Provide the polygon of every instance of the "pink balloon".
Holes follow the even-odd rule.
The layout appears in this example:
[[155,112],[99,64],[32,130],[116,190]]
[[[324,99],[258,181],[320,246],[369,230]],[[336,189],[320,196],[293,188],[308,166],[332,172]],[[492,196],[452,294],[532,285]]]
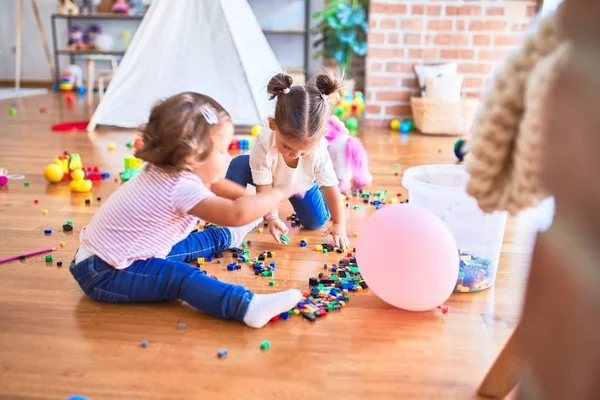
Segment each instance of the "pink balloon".
[[365,281],[373,292],[384,301],[399,308],[412,311],[424,311],[433,309],[445,302],[452,293],[458,278],[459,260],[457,245],[451,233],[444,223],[428,210],[411,204],[390,205],[377,211],[362,225],[356,249],[357,263]]

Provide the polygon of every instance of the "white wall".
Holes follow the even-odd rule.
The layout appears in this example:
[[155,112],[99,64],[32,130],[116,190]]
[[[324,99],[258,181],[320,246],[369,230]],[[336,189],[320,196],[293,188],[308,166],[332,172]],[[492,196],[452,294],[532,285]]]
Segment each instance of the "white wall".
[[[22,54],[21,68],[22,80],[42,81],[53,80],[50,73],[31,3],[27,0],[23,0]],[[16,0],[0,0],[0,80],[13,80],[15,75],[15,57],[13,53],[16,37]],[[104,32],[111,34],[115,40],[115,50],[122,49],[121,38],[124,31],[129,29],[132,38],[140,21],[75,20],[84,30],[92,22],[100,23]],[[57,0],[37,0],[40,15],[49,44],[51,53],[53,44],[51,25],[51,14],[56,11]],[[68,40],[66,19],[56,19],[57,31],[58,49],[66,49]],[[63,72],[70,63],[68,56],[60,56],[60,65]],[[108,62],[102,64],[98,64],[97,69],[109,68]],[[77,64],[85,68],[81,57],[76,57]]]
[[[260,24],[263,29],[282,30],[300,30],[304,29],[304,24],[305,4],[304,0],[248,0]],[[304,37],[299,35],[266,35],[266,36],[280,63],[283,68],[303,68],[304,46]],[[311,50],[310,48],[309,72],[315,71],[321,64],[320,60],[314,60],[313,55],[316,51],[311,47],[315,39],[312,35],[310,39]],[[310,2],[311,10],[311,15],[317,11],[323,9],[324,4],[324,0],[305,0]],[[310,18],[311,27],[314,27],[317,22]]]
[[[44,81],[52,80],[30,1],[23,0],[22,61],[22,80]],[[280,29],[303,29],[304,7],[304,0],[249,0],[263,28]],[[16,0],[0,0],[0,80],[13,80],[15,75],[15,57],[13,50],[15,43]],[[302,67],[303,47],[302,43],[303,37],[291,37],[286,35],[281,37],[269,36],[269,40],[282,67]],[[84,20],[77,22],[85,29],[88,23],[99,22],[105,32],[109,33],[115,38],[116,50],[121,46],[121,37],[124,30],[129,30],[133,36],[140,21],[100,21]],[[41,18],[52,52],[51,14],[56,11],[57,0],[37,0]],[[66,48],[68,39],[67,35],[66,20],[57,19],[57,40],[60,48]],[[311,0],[311,14],[324,6],[323,0]],[[60,66],[63,71],[69,64],[69,56],[60,56]],[[311,45],[311,71],[319,66],[321,61],[312,59],[313,51]],[[85,68],[79,56],[77,64]],[[96,69],[106,68],[101,65]]]

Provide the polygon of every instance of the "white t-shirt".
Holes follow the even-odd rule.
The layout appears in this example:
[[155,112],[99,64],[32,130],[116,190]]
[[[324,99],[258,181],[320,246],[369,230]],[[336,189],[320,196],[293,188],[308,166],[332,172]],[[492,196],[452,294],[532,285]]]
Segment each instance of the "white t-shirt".
[[331,187],[339,184],[327,147],[327,140],[323,137],[308,155],[300,157],[296,168],[290,168],[285,162],[282,156],[276,147],[275,133],[267,127],[263,127],[253,144],[250,153],[250,166],[253,180],[255,185],[270,185],[277,186],[291,183],[299,185],[307,191],[314,186],[315,180],[319,187]]

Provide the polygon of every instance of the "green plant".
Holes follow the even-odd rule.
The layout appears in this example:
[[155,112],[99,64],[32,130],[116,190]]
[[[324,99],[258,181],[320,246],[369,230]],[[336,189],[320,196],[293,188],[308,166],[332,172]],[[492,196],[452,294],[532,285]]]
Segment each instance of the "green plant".
[[314,28],[313,33],[319,35],[318,39],[313,43],[314,47],[322,47],[315,55],[315,58],[327,55],[333,58],[338,64],[343,71],[349,71],[353,54],[364,56],[367,51],[368,16],[367,12],[369,0],[328,0],[324,10],[313,14],[313,19],[320,19],[318,25]]

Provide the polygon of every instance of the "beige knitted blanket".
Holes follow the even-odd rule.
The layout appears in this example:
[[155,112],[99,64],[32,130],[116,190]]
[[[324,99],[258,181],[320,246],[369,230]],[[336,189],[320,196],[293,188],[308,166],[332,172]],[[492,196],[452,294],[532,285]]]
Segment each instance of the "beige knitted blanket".
[[525,208],[535,205],[549,195],[541,183],[541,170],[544,153],[544,104],[553,82],[568,56],[570,47],[560,25],[561,7],[557,12],[540,21],[536,29],[527,36],[521,46],[507,58],[506,62],[498,70],[485,91],[480,108],[476,116],[469,144],[469,157],[465,164],[470,176],[466,191],[477,200],[480,207],[485,213],[504,209],[513,215]]

